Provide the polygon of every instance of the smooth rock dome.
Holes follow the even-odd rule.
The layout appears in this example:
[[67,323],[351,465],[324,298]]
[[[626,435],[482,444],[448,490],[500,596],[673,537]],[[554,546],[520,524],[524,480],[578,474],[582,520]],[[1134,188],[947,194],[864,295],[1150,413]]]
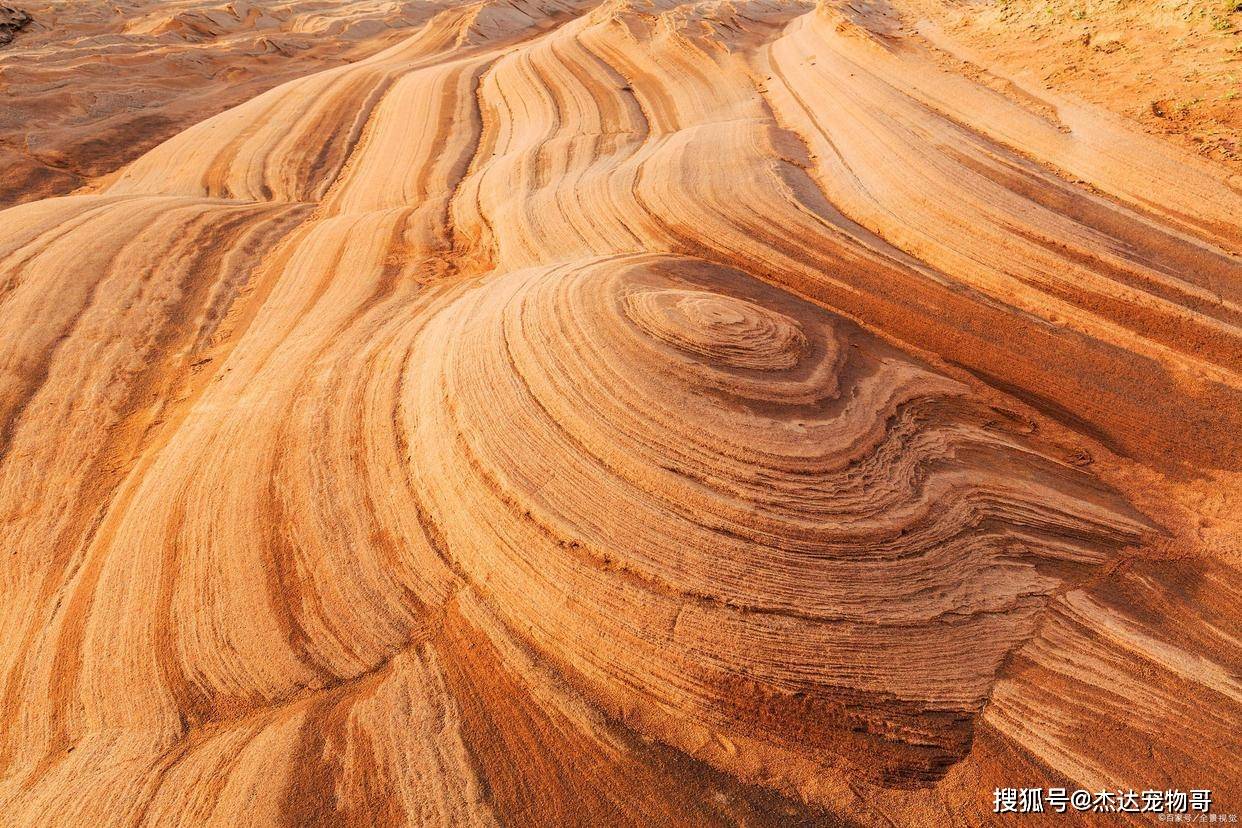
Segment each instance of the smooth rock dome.
[[765,371],[787,370],[797,364],[806,349],[806,339],[795,320],[741,299],[703,291],[667,289],[632,293],[625,297],[627,314],[639,327],[650,335],[681,350],[695,355],[708,364]]

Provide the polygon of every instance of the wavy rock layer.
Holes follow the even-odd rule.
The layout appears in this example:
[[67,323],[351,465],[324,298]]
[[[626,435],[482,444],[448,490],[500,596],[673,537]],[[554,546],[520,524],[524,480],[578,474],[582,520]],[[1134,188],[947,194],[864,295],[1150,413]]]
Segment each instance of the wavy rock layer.
[[283,2],[211,2],[207,0],[112,0],[108,3],[28,0],[19,9],[0,4],[0,89],[5,99],[0,111],[0,207],[71,192],[118,168],[192,124],[238,104],[293,77],[374,54],[406,36],[439,9],[434,4],[412,0],[287,0]]
[[426,492],[441,545],[467,579],[487,586],[504,621],[621,709],[633,705],[627,685],[639,678],[651,703],[730,736],[751,738],[800,752],[833,752],[886,783],[933,779],[968,749],[972,725],[1003,657],[1030,632],[1033,618],[1065,573],[1088,569],[1142,534],[1143,525],[1074,470],[1039,457],[997,410],[968,399],[967,389],[903,358],[843,321],[736,273],[680,258],[638,257],[511,274],[471,292],[436,313],[410,356],[418,379],[408,387],[411,456],[420,479],[456,481]]
[[376,56],[293,80],[181,132],[82,194],[10,207],[0,218],[0,812],[12,825],[983,824],[996,786],[1209,787],[1223,812],[1242,800],[1230,770],[1242,718],[1237,631],[1239,369],[1239,197],[1221,175],[1079,104],[1044,105],[954,72],[894,9],[792,3],[668,3],[544,2],[427,6],[425,25]]

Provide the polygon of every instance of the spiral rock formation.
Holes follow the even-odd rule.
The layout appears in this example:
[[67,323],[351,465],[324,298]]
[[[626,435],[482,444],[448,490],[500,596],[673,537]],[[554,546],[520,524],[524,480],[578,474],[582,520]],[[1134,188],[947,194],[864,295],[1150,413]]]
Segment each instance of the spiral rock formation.
[[446,553],[469,581],[485,585],[506,625],[574,673],[619,712],[640,702],[629,684],[641,676],[643,698],[715,731],[802,752],[835,751],[889,784],[935,779],[968,750],[972,726],[1003,659],[1030,631],[1049,594],[1139,540],[1148,526],[1116,497],[1073,467],[1042,455],[1012,419],[971,397],[969,389],[892,350],[841,319],[739,273],[691,259],[639,255],[516,272],[487,282],[443,307],[428,321],[409,357],[407,425],[415,476],[455,485],[426,487],[426,506]]
[[[192,48],[216,59],[260,31],[354,31],[364,58],[300,76],[197,123],[63,198],[35,198],[0,212],[0,824],[20,826],[375,825],[991,825],[994,787],[1212,788],[1219,812],[1242,811],[1234,763],[1242,718],[1238,624],[1242,386],[1238,189],[1226,174],[1091,107],[1020,87],[947,55],[913,0],[900,4],[543,0],[232,4],[179,0],[171,18],[130,20],[131,44],[178,39],[177,50],[142,53],[147,70]],[[32,78],[59,65],[42,40],[25,55]]]

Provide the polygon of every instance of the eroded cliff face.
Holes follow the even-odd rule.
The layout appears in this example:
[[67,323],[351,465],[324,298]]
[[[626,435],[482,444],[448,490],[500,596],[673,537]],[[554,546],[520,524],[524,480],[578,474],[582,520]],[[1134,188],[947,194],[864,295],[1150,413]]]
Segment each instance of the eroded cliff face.
[[919,35],[910,9],[784,2],[486,3],[418,7],[427,21],[375,56],[295,79],[191,127],[78,193],[0,212],[0,812],[11,825],[755,824],[976,825],[991,820],[993,787],[1212,788],[1220,811],[1242,810],[1234,764],[1242,715],[1238,633],[1239,441],[1239,195],[1225,174],[1096,109],[1042,90],[992,85]]

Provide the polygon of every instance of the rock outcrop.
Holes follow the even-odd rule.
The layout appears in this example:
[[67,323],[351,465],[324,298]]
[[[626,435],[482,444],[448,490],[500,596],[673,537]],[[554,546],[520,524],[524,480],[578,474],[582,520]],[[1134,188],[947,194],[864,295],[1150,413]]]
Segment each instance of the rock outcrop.
[[[993,787],[1211,788],[1220,812],[1242,811],[1235,765],[1242,712],[1238,626],[1242,401],[1238,192],[1222,172],[1081,103],[1042,104],[955,71],[896,9],[806,2],[490,2],[420,6],[425,23],[375,56],[294,79],[188,128],[80,192],[0,212],[0,817],[11,825],[991,825]],[[231,4],[228,20],[186,2],[153,30],[203,43],[258,24],[268,4]],[[377,3],[334,4],[334,15],[376,13]],[[1111,825],[1149,815],[1084,815]]]
[[0,47],[11,43],[16,34],[28,25],[33,20],[28,13],[15,7],[0,5]]

